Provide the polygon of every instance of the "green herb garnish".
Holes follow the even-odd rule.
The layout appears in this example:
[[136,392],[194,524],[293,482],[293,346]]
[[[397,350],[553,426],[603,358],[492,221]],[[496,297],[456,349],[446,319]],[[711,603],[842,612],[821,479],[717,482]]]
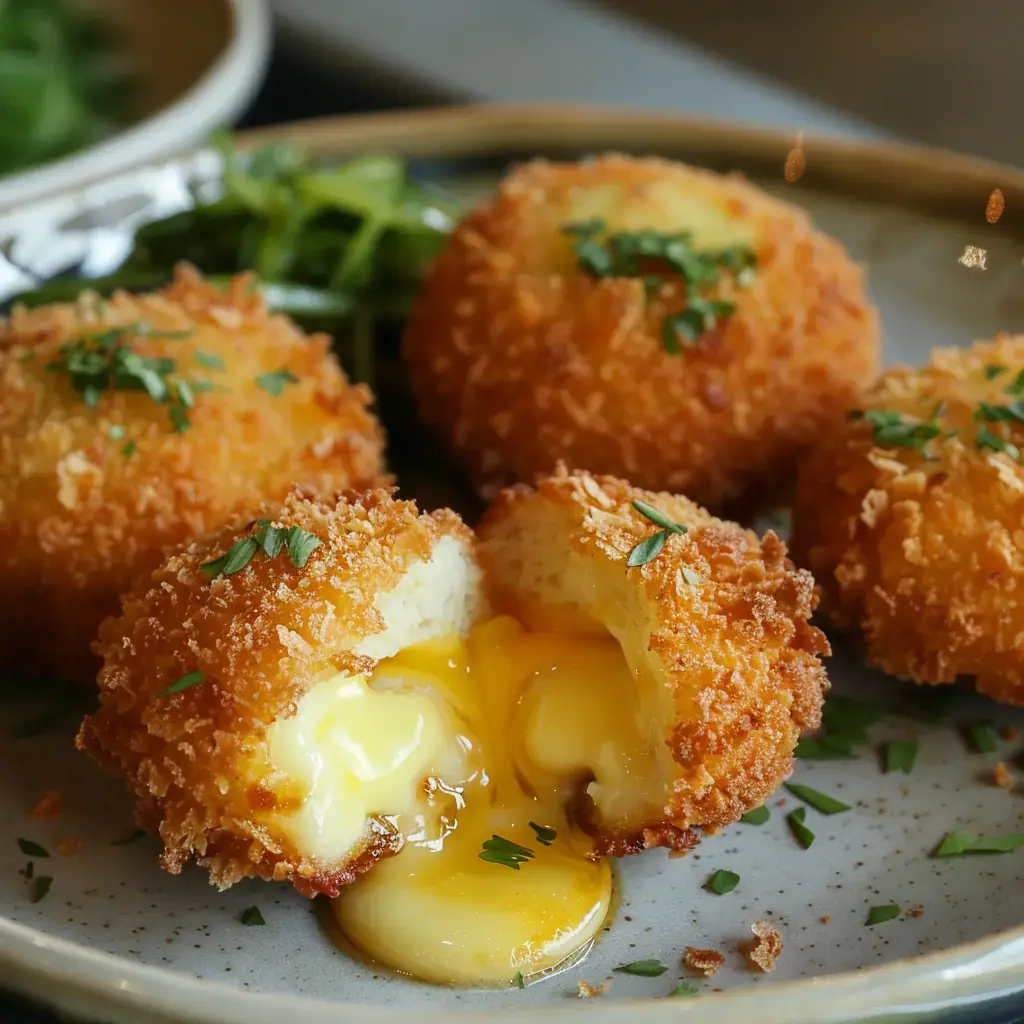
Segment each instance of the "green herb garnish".
[[530,820],[529,824],[536,834],[538,841],[545,846],[550,846],[556,838],[557,834],[556,830],[548,826],[540,825]]
[[740,821],[747,824],[759,826],[767,822],[770,817],[770,811],[765,805],[752,810],[741,816]]
[[225,370],[225,363],[221,357],[213,353],[209,353],[201,351],[197,351],[192,354],[197,362],[205,368],[210,370],[219,371]]
[[820,761],[849,759],[856,756],[851,741],[840,737],[821,736],[800,740],[794,751],[794,757],[805,760],[816,760]]
[[478,855],[481,860],[506,866],[518,871],[520,864],[536,857],[535,851],[497,835],[492,835],[491,839],[484,841],[482,850]]
[[805,825],[806,810],[802,807],[794,810],[787,814],[786,820],[794,836],[801,845],[807,850],[814,843],[815,836],[812,830]]
[[985,724],[966,726],[963,731],[964,738],[970,750],[975,753],[988,753],[995,752],[998,748],[997,738],[993,730]]
[[688,528],[684,525],[676,523],[652,506],[640,500],[633,500],[632,505],[642,515],[662,529],[638,544],[632,549],[627,559],[627,567],[635,567],[645,565],[658,556],[670,535],[675,534],[685,534]]
[[110,845],[116,847],[130,845],[144,838],[148,834],[143,830],[139,829],[135,829],[122,837],[111,842]]
[[798,798],[823,814],[831,815],[849,810],[850,806],[826,794],[805,785],[792,783],[785,783],[786,788]]
[[899,906],[894,904],[889,905],[875,906],[870,908],[866,923],[870,926],[889,921],[898,917],[901,911]]
[[1007,454],[1010,458],[1019,459],[1020,451],[1016,446],[993,433],[983,425],[979,425],[975,438],[975,444],[979,450],[991,450]]
[[898,412],[879,409],[870,409],[865,411],[855,410],[850,413],[851,419],[864,419],[873,426],[873,440],[876,445],[887,447],[905,447],[918,450],[923,449],[927,442],[939,436],[943,431],[936,417],[925,421],[908,418]]
[[137,443],[133,440],[125,444],[122,449],[122,453],[126,458],[131,456],[137,451]]
[[34,903],[38,903],[49,893],[53,881],[52,877],[46,876],[38,876],[32,880],[30,888],[30,902]]
[[261,912],[258,907],[254,905],[247,908],[241,914],[239,919],[242,924],[248,926],[262,926],[266,923]]
[[1006,371],[1008,367],[1004,365],[992,364],[985,366],[984,373],[986,380],[992,380]]
[[919,750],[920,743],[913,740],[896,740],[885,744],[885,772],[890,773],[900,771],[909,775],[913,769]]
[[708,887],[711,892],[720,895],[726,894],[734,890],[740,881],[740,876],[732,871],[721,869],[715,872],[708,882]]
[[50,855],[47,850],[37,843],[23,838],[18,838],[17,843],[21,852],[27,856],[42,858],[48,858]]
[[299,378],[286,368],[276,371],[266,372],[256,377],[256,383],[259,388],[267,392],[274,397],[280,396],[283,392],[286,385],[299,383]]
[[275,527],[270,520],[255,520],[253,535],[236,540],[225,554],[201,566],[201,570],[212,579],[221,576],[230,576],[245,568],[260,549],[270,559],[276,558],[282,549],[286,550],[294,568],[303,569],[313,551],[320,547],[322,542],[313,534],[297,526]]
[[1024,401],[1016,401],[1003,406],[980,401],[975,411],[975,419],[987,422],[997,422],[1024,423]]
[[523,974],[521,971],[517,971],[512,978],[511,986],[521,990],[525,988],[525,983]]
[[699,992],[698,987],[688,982],[680,982],[672,991],[668,993],[668,997],[674,997],[695,995]]
[[983,854],[991,854],[1012,852],[1024,845],[1024,834],[1013,834],[991,837],[976,837],[971,833],[961,829],[947,834],[933,852],[932,857],[938,858],[952,856]]
[[161,697],[167,696],[179,693],[205,681],[205,672],[198,670],[183,675],[160,694]]
[[642,959],[617,966],[613,970],[617,972],[646,977],[658,977],[669,969],[657,959]]
[[1020,370],[1014,380],[1005,390],[1006,394],[1016,397],[1024,394],[1024,370]]

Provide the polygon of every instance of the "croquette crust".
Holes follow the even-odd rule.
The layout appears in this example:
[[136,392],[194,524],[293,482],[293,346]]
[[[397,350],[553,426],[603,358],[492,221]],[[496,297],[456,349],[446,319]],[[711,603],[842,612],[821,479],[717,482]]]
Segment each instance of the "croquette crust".
[[[221,888],[249,876],[291,882],[303,895],[333,895],[382,857],[397,852],[403,841],[384,821],[369,820],[364,840],[342,863],[317,863],[260,822],[279,802],[267,780],[239,787],[275,720],[295,713],[298,701],[327,672],[368,673],[375,663],[351,650],[359,641],[386,628],[373,600],[393,588],[411,566],[427,558],[438,539],[447,534],[471,544],[471,534],[454,513],[442,511],[420,516],[414,503],[394,500],[386,489],[340,497],[334,505],[292,493],[283,507],[264,513],[279,526],[300,526],[323,541],[300,571],[283,555],[273,560],[256,556],[242,572],[211,580],[199,567],[221,554],[250,527],[250,519],[239,517],[217,533],[174,556],[124,597],[121,616],[106,620],[93,650],[105,663],[99,677],[101,708],[84,720],[77,745],[128,780],[139,799],[139,825],[158,830],[165,847],[162,867],[176,874],[193,855]],[[174,681],[193,671],[203,671],[205,681],[173,696],[160,696]]]
[[[561,470],[531,487],[522,484],[505,490],[488,510],[478,531],[480,557],[493,606],[515,612],[532,599],[522,577],[521,564],[507,555],[531,531],[538,535],[557,529],[559,535],[546,537],[546,560],[552,579],[569,572],[565,551],[612,566],[623,588],[637,588],[650,630],[649,649],[658,659],[675,708],[664,739],[679,770],[661,820],[652,822],[631,836],[609,823],[589,823],[598,835],[604,834],[616,852],[635,852],[655,844],[686,849],[691,825],[712,829],[729,824],[764,801],[793,770],[793,751],[801,731],[817,728],[828,681],[819,657],[831,653],[824,634],[809,623],[817,601],[811,574],[793,567],[782,541],[771,531],[761,540],[752,532],[716,518],[686,498],[637,488],[615,478]],[[672,536],[654,561],[627,570],[626,561],[633,548],[658,529],[631,504],[635,499],[650,504],[689,530]]]
[[[234,279],[225,293],[185,266],[166,290],[144,295],[117,293],[107,303],[85,293],[77,303],[15,309],[0,325],[0,605],[6,610],[0,633],[0,662],[13,659],[18,669],[92,682],[97,667],[88,654],[102,617],[117,611],[117,599],[139,576],[158,566],[165,552],[221,525],[236,512],[256,508],[266,499],[281,501],[294,483],[323,494],[385,482],[382,454],[383,435],[368,407],[372,398],[366,387],[352,387],[330,354],[326,335],[306,336],[284,317],[272,315],[246,275]],[[135,337],[129,347],[140,355],[173,358],[178,364],[172,379],[204,380],[217,388],[196,394],[187,433],[173,432],[166,407],[140,392],[106,391],[92,410],[72,388],[68,374],[47,370],[65,342],[142,321],[157,331],[186,333],[185,338]],[[298,378],[274,397],[256,385],[258,375],[285,369]],[[206,357],[223,360],[223,369],[211,369],[199,361]]]
[[[944,434],[957,429],[957,437],[941,436],[929,442],[924,450],[875,444],[870,422],[849,419],[826,437],[801,468],[793,517],[793,549],[822,586],[826,611],[835,624],[863,643],[869,662],[893,675],[923,684],[949,684],[961,677],[973,677],[978,689],[1000,701],[1024,704],[1024,531],[1024,467],[1007,453],[978,449],[974,439],[980,423],[973,417],[979,401],[1003,406],[1015,400],[1006,390],[1024,368],[1024,335],[1004,335],[969,348],[935,349],[928,365],[920,369],[898,368],[888,371],[857,405],[861,410],[882,409],[929,419],[938,407]],[[984,425],[1007,441],[1024,450],[1024,424],[1014,421]],[[1004,367],[989,379],[986,367]]]
[[[877,373],[879,346],[878,313],[866,297],[862,272],[838,242],[814,230],[806,214],[734,176],[724,177],[663,160],[611,155],[577,164],[532,161],[507,176],[493,199],[476,209],[456,228],[426,277],[404,338],[403,351],[420,414],[489,498],[500,487],[550,471],[560,461],[628,479],[638,486],[684,493],[714,510],[750,503],[786,490],[795,458]],[[575,267],[557,215],[577,192],[588,187],[614,185],[635,194],[664,181],[706,197],[729,216],[751,226],[759,269],[744,291],[727,278],[714,294],[737,303],[734,314],[679,356],[665,352],[661,338],[661,321],[686,303],[680,283],[668,283],[647,300],[640,278],[590,278]]]

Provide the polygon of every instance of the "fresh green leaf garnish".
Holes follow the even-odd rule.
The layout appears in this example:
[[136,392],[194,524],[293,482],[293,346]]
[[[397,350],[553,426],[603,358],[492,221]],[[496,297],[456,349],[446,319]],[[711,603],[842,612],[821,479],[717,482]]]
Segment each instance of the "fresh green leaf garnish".
[[960,855],[966,852],[970,844],[974,839],[973,834],[960,830],[948,833],[933,852],[932,857],[940,857]]
[[1013,382],[1005,389],[1005,393],[1015,397],[1024,395],[1024,369],[1018,372]]
[[497,835],[492,835],[491,839],[484,841],[482,850],[478,855],[481,860],[506,866],[519,871],[519,865],[535,857],[535,851]]
[[767,822],[770,817],[770,811],[765,805],[752,810],[741,816],[740,821],[747,824],[759,826]]
[[254,905],[247,908],[241,914],[239,919],[242,924],[248,926],[263,926],[266,922],[258,907]]
[[977,837],[966,831],[958,830],[947,834],[931,855],[936,858],[965,855],[1004,853],[1011,852],[1024,846],[1024,834],[1013,834],[991,837]]
[[17,843],[21,852],[27,856],[42,858],[48,858],[50,855],[47,850],[37,843],[23,838],[18,838]]
[[913,769],[919,750],[920,744],[913,740],[894,740],[885,745],[885,772],[890,773],[899,771],[909,774]]
[[204,367],[211,370],[218,371],[226,370],[225,364],[222,358],[218,355],[201,351],[197,351],[192,354],[197,362]]
[[201,566],[201,570],[211,578],[233,575],[246,567],[258,551],[262,550],[268,558],[276,558],[282,548],[286,550],[294,567],[298,569],[304,568],[310,556],[322,543],[315,535],[297,526],[275,528],[269,520],[258,520],[252,525],[256,528],[253,535],[236,540],[225,554]]
[[984,367],[985,378],[988,380],[992,380],[1006,371],[1008,367],[1004,365],[991,364]]
[[648,958],[616,966],[613,970],[617,972],[646,977],[658,977],[669,969],[658,960]]
[[966,742],[970,750],[975,753],[988,753],[995,752],[998,748],[997,738],[993,730],[985,724],[978,724],[965,727],[963,733]]
[[708,883],[708,888],[714,893],[720,895],[726,894],[734,890],[740,881],[740,876],[729,870],[720,869],[711,877]]
[[538,841],[545,846],[551,846],[557,835],[556,829],[530,821],[529,824],[536,834]]
[[979,425],[975,438],[975,444],[979,450],[991,450],[1004,453],[1013,459],[1019,459],[1020,451],[1016,446],[993,433],[983,425]]
[[813,831],[805,825],[806,810],[801,807],[787,813],[786,820],[794,836],[801,845],[806,849],[810,848],[815,838]]
[[259,388],[267,392],[274,397],[280,396],[283,392],[286,385],[299,383],[299,378],[286,368],[275,371],[265,372],[256,377],[256,383]]
[[998,405],[980,401],[975,412],[975,419],[987,422],[999,422],[1024,423],[1024,399],[1004,405]]
[[894,904],[889,905],[875,906],[870,908],[866,923],[870,926],[889,921],[898,917],[901,911],[899,906]]
[[177,433],[185,433],[190,429],[191,423],[188,415],[187,408],[180,405],[171,405],[168,410],[169,417],[173,431]]
[[137,443],[133,440],[125,444],[122,449],[122,453],[125,457],[129,457],[133,455],[137,449]]
[[30,888],[30,902],[34,903],[38,903],[49,893],[53,881],[52,877],[46,876],[37,876],[32,881]]
[[935,418],[923,421],[909,418],[898,412],[880,409],[871,409],[864,411],[856,410],[850,414],[851,418],[867,420],[873,427],[873,440],[875,444],[885,447],[905,447],[918,450],[923,449],[926,443],[942,433],[942,428]]
[[524,977],[522,971],[517,971],[513,976],[511,986],[521,990],[525,988]]
[[129,845],[145,838],[147,834],[144,830],[139,829],[135,829],[122,837],[111,842],[110,845],[116,847]]
[[182,676],[175,682],[165,689],[159,696],[167,696],[179,693],[205,681],[205,673],[200,670],[196,670],[188,673]]
[[637,544],[631,551],[627,559],[627,567],[643,566],[656,558],[663,548],[669,536],[673,534],[684,534],[688,531],[685,525],[674,522],[657,509],[640,500],[633,500],[633,507],[643,516],[661,528],[658,532]]
[[805,785],[786,782],[785,787],[799,799],[824,814],[830,815],[850,810],[850,806],[826,794]]
[[672,991],[668,993],[668,997],[674,997],[695,995],[699,992],[698,987],[688,982],[680,982]]
[[794,751],[794,757],[805,760],[839,760],[852,758],[856,756],[851,741],[847,739],[826,736],[816,737],[800,740]]
[[299,569],[304,568],[312,552],[321,546],[321,542],[315,535],[296,526],[292,526],[286,531],[285,546],[289,556],[294,566]]

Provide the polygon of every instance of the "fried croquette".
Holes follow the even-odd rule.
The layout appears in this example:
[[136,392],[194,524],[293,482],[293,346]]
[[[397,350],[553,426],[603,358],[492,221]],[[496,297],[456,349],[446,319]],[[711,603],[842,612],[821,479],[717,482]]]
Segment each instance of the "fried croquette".
[[[828,681],[818,656],[830,652],[824,635],[809,623],[816,601],[812,578],[787,560],[785,545],[771,532],[761,541],[751,532],[715,518],[687,498],[633,488],[618,479],[562,471],[531,488],[523,485],[504,491],[486,513],[478,531],[481,561],[491,604],[536,628],[560,627],[580,633],[609,633],[618,642],[639,691],[643,746],[656,752],[644,777],[641,758],[633,758],[632,777],[622,792],[598,779],[588,787],[590,826],[602,837],[598,848],[616,855],[656,845],[675,845],[671,830],[727,825],[764,801],[792,771],[794,747],[802,730],[816,729]],[[681,527],[648,564],[626,569],[629,553],[655,530],[632,503],[646,503]]]
[[420,414],[488,498],[501,486],[551,471],[558,461],[626,478],[638,486],[682,493],[715,510],[763,501],[787,489],[796,457],[878,372],[879,316],[865,293],[863,274],[838,242],[816,231],[804,213],[734,176],[726,177],[663,160],[611,155],[578,163],[531,162],[509,174],[496,195],[461,222],[427,275],[403,340],[403,352]]
[[[84,721],[77,743],[98,761],[126,777],[138,797],[137,819],[141,827],[158,832],[164,844],[162,867],[176,874],[193,855],[221,888],[248,876],[291,882],[301,893],[336,895],[341,887],[402,846],[403,836],[379,811],[400,811],[424,797],[421,783],[447,767],[439,742],[450,712],[414,695],[369,694],[362,681],[377,661],[432,635],[464,632],[475,613],[478,574],[469,531],[452,512],[419,515],[412,502],[394,501],[387,490],[375,490],[328,505],[292,494],[274,516],[274,529],[298,529],[320,541],[300,570],[285,553],[254,556],[239,572],[211,577],[205,566],[247,538],[253,524],[241,519],[174,556],[124,598],[122,615],[104,622],[95,649],[105,662],[99,677],[101,708]],[[341,698],[345,718],[314,740],[287,733],[289,723],[300,724],[299,702]],[[402,732],[391,774],[375,765],[363,727],[385,747],[392,728]],[[333,757],[345,763],[337,792],[319,793],[316,782],[329,785]],[[307,774],[303,747],[315,758],[317,745],[333,744],[322,766]],[[397,807],[372,807],[377,797],[394,797]],[[177,693],[175,683],[201,679]],[[415,745],[417,714],[424,734]],[[295,782],[306,773],[306,789]],[[272,729],[283,720],[287,731]]]
[[1019,460],[1024,440],[1024,336],[1003,336],[965,349],[938,349],[922,369],[896,368],[884,374],[840,427],[826,436],[800,469],[793,519],[793,543],[798,561],[811,570],[824,591],[824,605],[833,623],[862,642],[869,662],[895,676],[924,684],[946,684],[970,676],[979,690],[1001,701],[1024,704],[1024,606],[1020,589],[1024,583],[1024,471]]
[[106,303],[87,293],[76,303],[15,310],[0,325],[0,603],[5,609],[0,634],[0,659],[26,672],[92,681],[98,667],[88,652],[102,618],[116,611],[118,597],[137,577],[158,566],[165,552],[220,525],[236,512],[259,506],[265,498],[281,501],[293,483],[324,493],[383,480],[382,433],[369,409],[369,390],[351,386],[329,353],[327,336],[306,336],[284,317],[273,315],[245,277],[238,277],[223,292],[184,267],[166,290],[146,295],[117,294]]
[[[124,599],[122,615],[104,622],[99,642],[101,708],[83,722],[78,745],[128,780],[137,795],[139,825],[160,832],[164,867],[175,873],[193,855],[221,887],[248,876],[290,881],[301,893],[331,895],[408,844],[450,851],[459,872],[523,848],[503,836],[563,836],[549,854],[558,870],[574,855],[573,827],[584,830],[586,859],[696,843],[691,826],[720,827],[761,803],[789,772],[798,732],[817,726],[826,679],[818,656],[828,650],[823,634],[808,624],[814,601],[812,580],[788,562],[781,542],[717,520],[685,499],[633,489],[621,481],[564,473],[503,494],[488,512],[478,542],[453,512],[422,513],[380,490],[342,497],[334,507],[296,495],[255,521],[240,520],[174,556]],[[652,531],[633,501],[648,501],[676,520],[676,532],[643,567],[626,568],[630,551]],[[290,559],[295,532],[308,558],[300,567]]]

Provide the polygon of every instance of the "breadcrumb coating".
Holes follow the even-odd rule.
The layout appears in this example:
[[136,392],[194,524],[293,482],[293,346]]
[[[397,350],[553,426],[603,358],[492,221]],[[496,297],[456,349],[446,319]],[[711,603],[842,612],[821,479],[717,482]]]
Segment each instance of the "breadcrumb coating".
[[[306,336],[284,317],[272,315],[246,276],[237,277],[224,292],[183,267],[169,288],[148,295],[115,294],[107,303],[85,293],[77,303],[15,309],[0,325],[0,604],[5,609],[0,632],[0,660],[21,670],[91,681],[97,668],[88,651],[102,618],[117,611],[117,597],[141,575],[157,566],[166,552],[220,525],[237,512],[254,509],[265,499],[282,500],[293,483],[324,494],[383,481],[382,432],[368,409],[372,396],[364,386],[352,387],[330,354],[325,335]],[[145,327],[123,332],[122,342],[141,357],[175,360],[171,381],[190,381],[195,398],[184,433],[173,430],[168,406],[143,391],[103,390],[93,409],[73,387],[70,374],[50,367],[66,344],[141,322]],[[258,385],[262,374],[289,373],[276,396]]]
[[[529,623],[608,631],[619,641],[631,669],[651,686],[673,773],[659,817],[632,831],[632,850],[617,823],[596,815],[589,824],[598,835],[615,836],[620,848],[603,851],[617,855],[657,845],[686,848],[685,834],[693,825],[713,829],[730,823],[765,800],[793,770],[793,750],[801,732],[817,727],[827,679],[819,657],[830,652],[824,635],[809,623],[816,601],[812,577],[789,562],[783,542],[771,532],[763,538],[715,517],[684,497],[641,490],[616,478],[562,470],[531,488],[522,484],[504,491],[487,511],[478,531],[480,556],[492,605]],[[689,531],[671,536],[661,553],[645,566],[626,569],[630,550],[658,529],[632,506],[636,499],[653,506]]]
[[[1024,446],[1024,412],[1019,405],[1018,375],[1024,368],[1024,336],[1003,336],[962,349],[937,349],[923,369],[897,368],[886,373],[858,404],[868,418],[850,419],[828,434],[800,469],[793,519],[793,545],[799,561],[811,570],[823,589],[826,609],[833,622],[862,642],[869,662],[892,675],[924,684],[945,684],[970,676],[979,690],[1001,701],[1024,704],[1024,470],[1016,453]],[[893,413],[900,422],[878,430],[874,422]],[[917,430],[918,440],[900,435]]]
[[[787,488],[797,456],[877,373],[879,346],[878,314],[864,292],[863,274],[838,242],[814,230],[806,214],[734,176],[725,177],[663,160],[611,155],[578,163],[530,162],[507,176],[496,195],[460,223],[426,277],[404,338],[403,352],[422,419],[433,428],[487,497],[503,486],[551,471],[559,460],[628,479],[638,486],[684,493],[715,510],[769,497]],[[715,224],[750,240],[758,265],[746,289],[726,274],[711,296],[736,303],[735,312],[678,355],[664,350],[663,320],[686,306],[680,277],[670,275],[648,296],[641,277],[591,277],[579,268],[564,226],[596,215],[625,230],[677,231],[691,217],[712,222],[707,248],[718,248]]]
[[[249,520],[240,518],[173,557],[125,596],[121,615],[105,621],[94,650],[105,662],[99,677],[101,708],[84,721],[77,744],[102,764],[127,778],[138,798],[139,826],[158,831],[164,844],[162,867],[176,874],[193,855],[221,888],[248,876],[290,882],[304,895],[336,895],[341,887],[402,846],[403,838],[386,820],[371,818],[361,841],[336,863],[313,860],[273,824],[275,810],[286,809],[296,797],[274,779],[265,752],[268,728],[278,719],[294,714],[299,700],[326,674],[371,672],[376,659],[355,651],[360,644],[391,629],[374,602],[393,590],[414,565],[426,561],[442,536],[454,538],[469,551],[472,536],[454,513],[443,511],[421,516],[412,502],[394,500],[387,489],[343,496],[334,505],[292,494],[283,507],[265,513],[279,527],[299,526],[322,541],[300,571],[284,556],[254,559],[239,573],[212,579],[200,569],[247,532]],[[172,696],[164,693],[177,679],[201,671],[204,681]],[[252,765],[265,765],[263,776],[253,776]]]

